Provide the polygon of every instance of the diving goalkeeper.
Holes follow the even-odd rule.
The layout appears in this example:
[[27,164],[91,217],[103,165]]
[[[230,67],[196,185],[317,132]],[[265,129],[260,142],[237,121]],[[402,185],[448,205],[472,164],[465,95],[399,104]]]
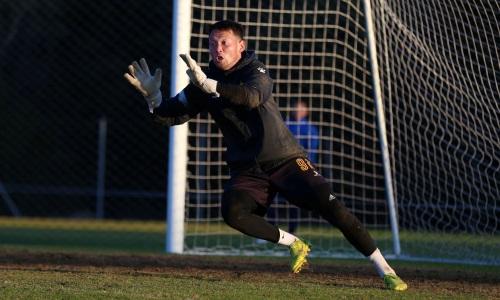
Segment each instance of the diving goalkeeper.
[[378,273],[382,277],[387,288],[393,290],[407,290],[407,284],[399,278],[383,257],[370,235],[360,222],[333,193],[325,178],[318,173],[303,149],[287,127],[272,96],[273,83],[264,64],[257,60],[255,53],[246,49],[242,25],[228,20],[214,23],[209,29],[209,50],[212,59],[207,70],[203,71],[188,54],[180,55],[187,65],[187,73],[191,82],[175,97],[164,100],[160,91],[162,73],[159,68],[152,76],[145,60],[134,61],[124,76],[144,97],[155,120],[167,126],[185,123],[202,111],[208,111],[222,132],[227,148],[226,158],[230,171],[230,177],[223,194],[221,211],[225,222],[233,228],[247,235],[289,247],[291,258],[290,266],[293,273],[299,273],[307,261],[311,246],[299,238],[267,222],[263,217],[275,196],[278,192],[291,203],[303,209],[316,211],[331,224],[337,227],[354,247],[373,262]]

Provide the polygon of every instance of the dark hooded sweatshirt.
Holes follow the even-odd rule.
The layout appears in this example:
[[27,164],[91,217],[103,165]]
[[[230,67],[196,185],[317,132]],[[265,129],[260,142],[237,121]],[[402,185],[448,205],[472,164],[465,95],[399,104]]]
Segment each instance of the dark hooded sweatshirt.
[[232,172],[258,167],[265,171],[269,170],[294,157],[306,155],[303,149],[288,129],[282,118],[277,105],[272,96],[273,83],[264,64],[257,60],[254,52],[245,51],[240,60],[232,69],[225,71],[220,70],[211,61],[206,76],[217,81],[217,92],[221,95],[217,99],[206,93],[191,83],[178,95],[162,102],[160,106],[154,110],[153,115],[156,121],[168,126],[182,124],[203,111],[208,111],[222,132],[227,149],[226,160]]

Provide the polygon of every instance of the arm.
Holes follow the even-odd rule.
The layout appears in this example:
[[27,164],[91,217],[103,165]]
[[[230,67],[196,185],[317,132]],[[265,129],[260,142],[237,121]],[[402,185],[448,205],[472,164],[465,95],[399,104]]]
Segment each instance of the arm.
[[261,73],[266,70],[260,66],[258,69],[252,70],[252,74],[244,81],[238,85],[226,83],[217,83],[217,92],[224,98],[230,102],[238,105],[242,105],[250,108],[254,108],[268,100],[271,95],[273,87],[273,83],[271,78],[265,73]]
[[310,130],[311,148],[313,151],[317,151],[319,147],[319,131],[317,127],[310,122],[309,121]]
[[311,147],[309,151],[311,160],[314,163],[318,163],[318,154],[320,141],[319,138],[319,132],[318,128],[314,125],[310,123],[309,122],[310,130],[310,136],[311,134],[310,140],[310,145]]
[[153,110],[153,119],[162,125],[171,126],[182,124],[193,118],[197,114],[204,109],[204,105],[201,104],[207,101],[198,101],[197,99],[203,100],[207,96],[199,92],[199,89],[190,84],[177,95],[167,100],[161,102],[159,106]]
[[192,83],[205,93],[209,94],[216,98],[221,97],[236,105],[242,105],[250,108],[254,108],[263,103],[271,96],[273,85],[272,81],[263,65],[259,65],[254,68],[243,82],[236,84],[221,83],[207,77],[195,61],[187,54],[182,54],[180,55],[188,67],[187,73]]

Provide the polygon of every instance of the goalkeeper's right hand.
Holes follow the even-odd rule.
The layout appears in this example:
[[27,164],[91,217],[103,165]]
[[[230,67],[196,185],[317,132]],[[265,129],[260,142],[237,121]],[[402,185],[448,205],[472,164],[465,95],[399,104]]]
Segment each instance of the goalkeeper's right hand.
[[144,97],[148,105],[150,112],[152,113],[154,109],[160,105],[162,101],[162,95],[160,90],[162,73],[161,69],[157,68],[153,77],[151,74],[149,68],[145,59],[141,58],[138,64],[135,60],[128,67],[129,73],[125,73],[124,76],[132,86],[134,86]]

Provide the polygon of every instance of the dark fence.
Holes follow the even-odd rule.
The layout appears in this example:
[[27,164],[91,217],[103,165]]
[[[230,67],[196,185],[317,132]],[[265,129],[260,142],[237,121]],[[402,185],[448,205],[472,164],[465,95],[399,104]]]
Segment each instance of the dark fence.
[[168,130],[152,122],[144,101],[122,77],[131,61],[144,56],[152,66],[161,67],[164,71],[164,93],[168,94],[171,34],[171,2],[158,0],[144,1],[32,1],[28,0],[16,1],[0,0],[0,215],[7,216],[92,217],[146,219],[160,219],[165,217],[165,201]]

